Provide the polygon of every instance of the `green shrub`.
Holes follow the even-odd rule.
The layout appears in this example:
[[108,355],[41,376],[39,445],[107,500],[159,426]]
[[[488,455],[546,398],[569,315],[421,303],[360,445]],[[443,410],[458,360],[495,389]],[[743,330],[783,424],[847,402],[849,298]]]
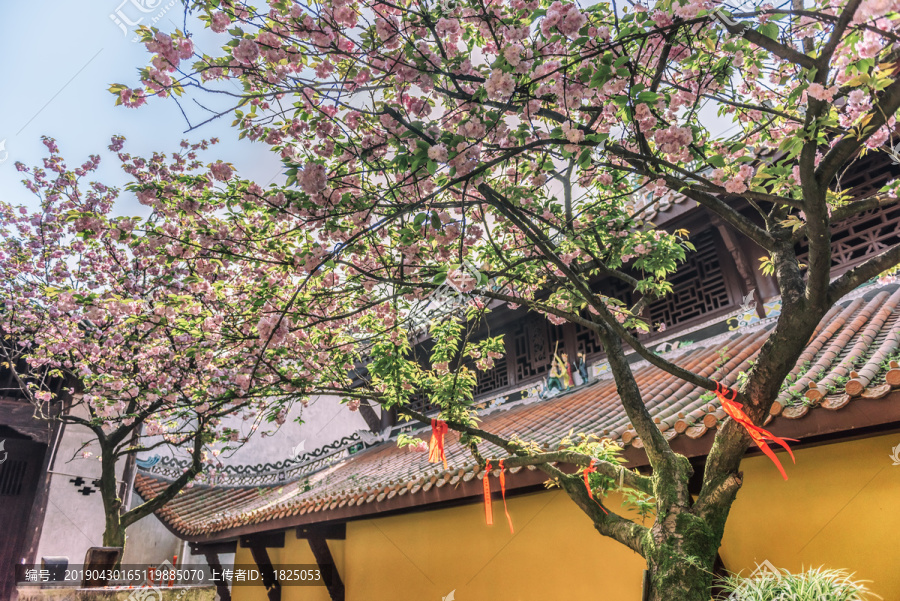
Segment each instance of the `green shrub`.
[[727,592],[729,601],[869,601],[881,598],[868,590],[864,581],[854,580],[853,575],[842,570],[835,570],[819,568],[796,574],[792,574],[785,570],[778,576],[768,573],[750,578],[733,575],[723,580],[719,585]]

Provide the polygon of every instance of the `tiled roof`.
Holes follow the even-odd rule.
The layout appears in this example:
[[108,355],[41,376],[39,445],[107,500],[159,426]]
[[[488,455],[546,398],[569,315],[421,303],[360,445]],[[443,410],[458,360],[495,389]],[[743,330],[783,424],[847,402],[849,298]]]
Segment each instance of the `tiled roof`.
[[[422,505],[447,497],[447,491],[460,488],[474,494],[480,471],[470,454],[457,443],[459,437],[452,431],[447,438],[448,471],[438,464],[428,464],[426,455],[400,448],[390,441],[361,452],[306,479],[268,487],[226,487],[198,485],[183,491],[157,514],[179,535],[193,539],[223,538],[238,531],[263,530],[293,520],[299,523],[323,522],[352,515],[373,514],[392,508]],[[769,427],[778,432],[779,422],[853,407],[854,398],[880,399],[900,385],[900,369],[887,363],[900,350],[900,287],[873,289],[833,308],[816,331],[772,411],[774,423]],[[635,466],[641,464],[642,446],[621,406],[613,379],[603,379],[547,400],[508,405],[482,418],[483,429],[539,443],[550,450],[571,430],[608,436],[626,446],[626,455]],[[714,396],[643,362],[633,365],[635,376],[652,415],[667,439],[708,439],[725,415]],[[774,323],[766,319],[753,326],[693,344],[666,354],[671,360],[698,373],[732,384],[740,372],[749,368]],[[164,479],[139,472],[135,489],[146,499],[167,484]],[[521,468],[510,471],[509,486],[537,483],[539,474]],[[481,453],[497,457],[498,449],[486,444]],[[807,418],[797,425],[815,421]]]

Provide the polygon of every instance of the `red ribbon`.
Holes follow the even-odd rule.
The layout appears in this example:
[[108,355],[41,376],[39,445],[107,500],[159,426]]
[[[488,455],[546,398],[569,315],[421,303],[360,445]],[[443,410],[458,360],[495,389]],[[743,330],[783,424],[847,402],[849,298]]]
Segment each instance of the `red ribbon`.
[[502,458],[499,462],[500,474],[499,480],[500,478],[501,491],[504,505],[504,509],[508,522],[510,529],[511,534],[514,534],[514,530],[510,515],[508,511],[507,506],[505,495],[505,484],[504,461]]
[[585,468],[583,474],[585,485],[590,498],[599,506],[604,513],[608,515],[608,511],[594,498],[591,487],[589,481],[589,474],[597,472],[597,468],[595,466],[596,459],[592,458],[589,467]]
[[747,415],[743,412],[741,403],[736,402],[737,392],[717,382],[716,394],[720,401],[725,412],[735,421],[746,429],[754,442],[776,465],[784,479],[788,478],[782,465],[766,441],[772,441],[783,447],[789,454],[795,464],[795,458],[786,441],[798,442],[798,439],[782,438],[774,435],[770,432],[754,424]]
[[429,462],[433,463],[442,462],[446,471],[448,467],[445,455],[444,436],[448,431],[448,427],[445,422],[437,419],[432,419],[431,423],[432,431],[432,435],[429,444]]
[[488,480],[492,466],[489,461],[485,467],[485,471],[483,477],[483,486],[485,506],[486,522],[488,526],[493,524],[490,488],[489,480]]

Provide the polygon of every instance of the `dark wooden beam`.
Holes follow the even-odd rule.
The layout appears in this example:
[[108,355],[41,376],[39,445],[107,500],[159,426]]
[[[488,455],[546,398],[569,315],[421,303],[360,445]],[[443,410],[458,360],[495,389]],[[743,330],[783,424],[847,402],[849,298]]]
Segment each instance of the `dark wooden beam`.
[[265,546],[254,544],[249,547],[255,563],[259,567],[264,586],[266,589],[269,601],[281,601],[281,585],[278,580]]
[[36,564],[40,562],[37,556],[49,498],[55,452],[64,432],[65,424],[60,421],[53,421],[50,438],[51,444],[45,451],[40,473],[40,477],[26,528],[26,538],[23,550],[23,559],[26,564]]
[[223,554],[232,554],[236,553],[237,543],[236,539],[231,541],[227,541],[207,543],[195,543],[193,542],[189,544],[191,555],[204,555],[208,553]]
[[309,536],[308,540],[310,548],[315,558],[321,572],[325,578],[326,586],[332,601],[345,601],[345,589],[341,578],[336,566],[325,538],[321,537]]
[[[765,317],[764,301],[760,289],[760,284],[756,279],[752,261],[746,255],[738,239],[731,229],[718,218],[714,218],[713,222],[725,247],[733,259],[737,272],[740,276],[739,281],[742,294],[746,295],[753,291],[753,299],[756,304],[756,312],[761,319]],[[723,273],[726,278],[730,277],[729,270],[723,268]]]
[[380,432],[382,428],[381,419],[372,406],[366,403],[361,403],[359,409],[360,414],[364,419],[369,429],[373,432]]
[[296,535],[298,539],[322,538],[328,540],[346,540],[346,523],[339,523],[337,524],[314,525],[300,526],[296,530]]
[[717,553],[715,558],[713,570],[714,580],[712,590],[712,596],[714,600],[728,601],[728,592],[720,586],[724,579],[728,577],[729,573],[719,553]]
[[49,444],[53,433],[52,421],[35,418],[35,408],[29,402],[6,397],[0,399],[0,423],[37,442],[44,444]]
[[[223,568],[219,559],[218,553],[214,551],[207,551],[204,553],[207,563],[214,573],[221,575],[223,574]],[[215,579],[215,582],[217,591],[220,601],[231,601],[231,594],[227,583],[220,577]]]
[[645,569],[643,572],[642,583],[642,601],[649,601],[650,597],[650,571]]

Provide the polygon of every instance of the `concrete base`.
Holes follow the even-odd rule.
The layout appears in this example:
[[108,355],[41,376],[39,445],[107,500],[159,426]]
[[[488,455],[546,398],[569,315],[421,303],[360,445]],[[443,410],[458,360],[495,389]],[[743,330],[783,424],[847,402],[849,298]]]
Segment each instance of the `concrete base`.
[[178,586],[157,588],[153,587],[137,587],[130,589],[118,589],[114,587],[102,588],[41,588],[37,586],[21,585],[18,589],[18,601],[214,601],[217,589],[213,586]]

